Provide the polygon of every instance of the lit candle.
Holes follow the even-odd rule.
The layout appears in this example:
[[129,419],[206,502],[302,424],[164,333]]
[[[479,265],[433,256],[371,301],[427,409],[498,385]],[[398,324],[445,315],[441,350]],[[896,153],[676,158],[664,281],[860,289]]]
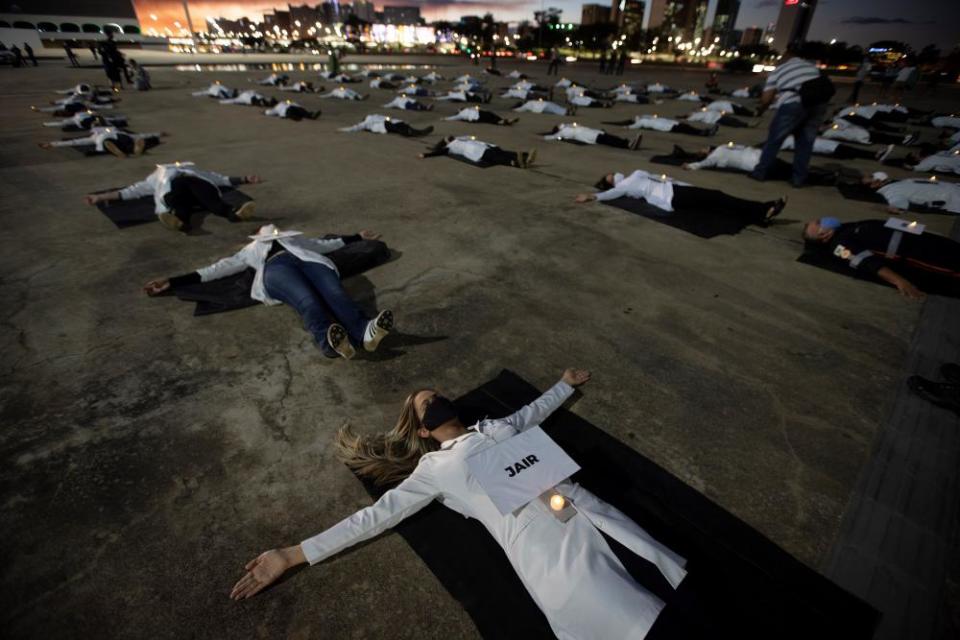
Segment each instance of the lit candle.
[[279,234],[279,229],[275,228],[273,231],[273,235],[276,236]]
[[937,179],[937,177],[935,176],[930,176],[930,180],[931,182],[935,182]]
[[667,180],[667,176],[666,174],[662,174],[661,177],[662,180]]
[[734,145],[735,144],[731,141],[729,142],[728,143],[728,147],[732,148]]
[[909,223],[908,227],[913,228],[917,226],[917,221],[913,221]]
[[550,498],[550,506],[552,510],[556,511],[560,511],[564,508],[566,503],[565,499],[562,495],[556,494]]

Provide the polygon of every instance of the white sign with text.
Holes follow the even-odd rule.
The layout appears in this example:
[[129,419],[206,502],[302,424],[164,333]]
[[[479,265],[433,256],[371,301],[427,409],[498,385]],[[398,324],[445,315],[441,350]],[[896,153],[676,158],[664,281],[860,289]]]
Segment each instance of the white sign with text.
[[579,465],[539,427],[533,427],[513,437],[503,441],[466,459],[471,474],[475,477],[501,513],[506,515],[534,500],[543,492],[568,478],[580,469]]

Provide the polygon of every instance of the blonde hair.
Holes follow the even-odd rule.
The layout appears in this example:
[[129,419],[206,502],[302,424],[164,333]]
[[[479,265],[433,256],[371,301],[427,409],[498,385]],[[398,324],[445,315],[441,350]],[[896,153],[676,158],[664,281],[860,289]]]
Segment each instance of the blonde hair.
[[335,443],[337,457],[357,474],[369,478],[379,485],[391,485],[401,481],[411,474],[424,454],[438,449],[438,444],[431,438],[423,438],[417,433],[422,425],[414,405],[414,399],[422,390],[418,390],[407,396],[395,426],[389,432],[369,435],[356,435],[348,424],[338,431]]

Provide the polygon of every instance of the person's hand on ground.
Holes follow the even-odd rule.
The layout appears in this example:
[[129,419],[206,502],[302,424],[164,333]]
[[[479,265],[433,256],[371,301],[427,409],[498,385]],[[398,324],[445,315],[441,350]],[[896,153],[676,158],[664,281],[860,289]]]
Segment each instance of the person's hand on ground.
[[592,194],[578,194],[575,199],[575,202],[579,203],[583,203],[590,202],[596,199],[596,196]]
[[588,370],[568,368],[563,372],[561,380],[573,387],[577,387],[588,382],[591,378],[591,374]]
[[299,564],[307,562],[302,550],[299,546],[268,550],[252,560],[244,567],[247,573],[235,584],[231,591],[230,596],[232,600],[241,600],[255,595],[278,579],[287,570]]
[[94,206],[102,200],[101,196],[97,194],[88,194],[83,197],[83,201],[88,205]]
[[374,232],[370,230],[364,229],[359,232],[360,237],[364,240],[378,240],[382,237],[381,234]]
[[924,300],[925,294],[911,283],[904,279],[902,279],[896,283],[896,286],[901,295],[912,300]]
[[169,280],[164,278],[150,281],[144,286],[143,291],[150,296],[155,296],[166,291],[170,288],[170,284]]
[[266,181],[258,175],[250,175],[245,177],[248,184],[260,184]]
[[54,148],[52,144],[48,142],[37,143],[39,147],[45,149],[49,149]]

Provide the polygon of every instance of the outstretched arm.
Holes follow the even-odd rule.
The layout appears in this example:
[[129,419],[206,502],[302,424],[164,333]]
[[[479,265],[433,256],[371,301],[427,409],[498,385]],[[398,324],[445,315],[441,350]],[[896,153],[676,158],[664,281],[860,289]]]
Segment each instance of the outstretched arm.
[[439,493],[429,480],[427,474],[418,467],[413,474],[395,488],[388,491],[373,505],[359,511],[318,535],[304,541],[300,545],[267,551],[245,565],[246,574],[233,586],[230,597],[235,600],[251,597],[271,584],[290,568],[308,562],[313,565],[360,542],[371,538],[392,527],[429,504]]
[[877,276],[896,287],[901,294],[908,299],[919,300],[924,298],[925,294],[906,279],[887,267],[881,267],[877,272]]
[[543,394],[536,400],[503,419],[520,432],[532,426],[541,424],[573,394],[574,388],[588,382],[591,377],[590,371],[578,369],[566,369],[563,374],[561,380]]

